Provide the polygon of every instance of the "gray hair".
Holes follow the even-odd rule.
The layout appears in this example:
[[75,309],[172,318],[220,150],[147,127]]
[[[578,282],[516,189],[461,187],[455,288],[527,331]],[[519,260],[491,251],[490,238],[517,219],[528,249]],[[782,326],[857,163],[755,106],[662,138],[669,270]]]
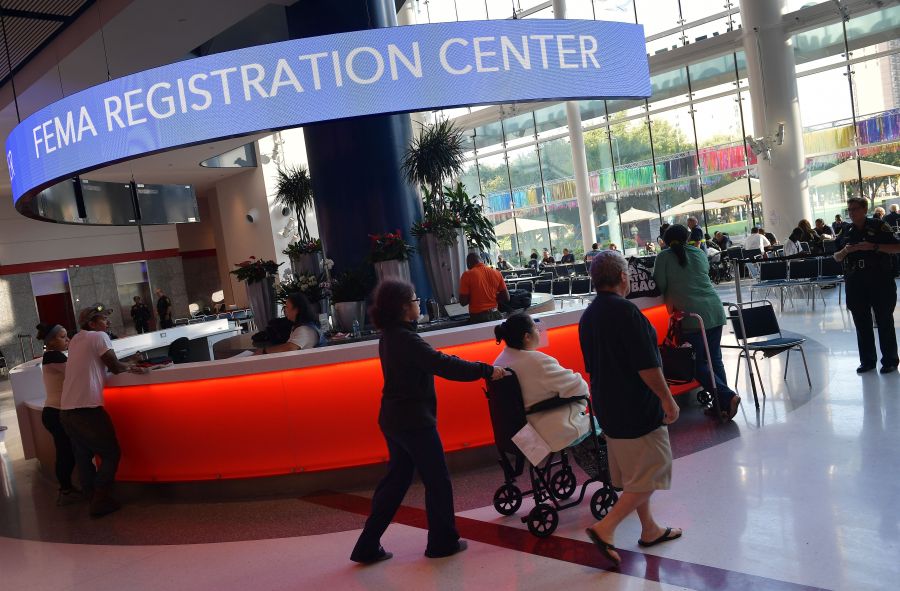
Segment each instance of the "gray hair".
[[620,252],[611,250],[601,251],[601,252],[593,257],[592,263],[590,269],[590,274],[596,289],[608,288],[618,286],[621,282],[621,273],[628,274],[628,264],[624,256]]
[[900,210],[900,205],[899,205],[895,203],[890,205],[890,211],[895,213],[899,211],[897,210]]

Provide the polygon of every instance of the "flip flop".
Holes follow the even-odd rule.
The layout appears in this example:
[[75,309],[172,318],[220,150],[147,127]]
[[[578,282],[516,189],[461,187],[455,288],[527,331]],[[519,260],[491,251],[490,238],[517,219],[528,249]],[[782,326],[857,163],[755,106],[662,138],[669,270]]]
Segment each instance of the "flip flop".
[[673,532],[671,527],[667,527],[665,531],[661,536],[654,540],[649,542],[642,540],[638,539],[638,545],[642,547],[650,547],[665,542],[677,539],[681,537],[683,533],[679,533],[675,535],[669,535]]
[[616,566],[619,566],[621,559],[616,559],[610,552],[610,550],[615,551],[619,551],[615,546],[604,541],[590,527],[585,530],[587,535],[600,551],[602,555]]

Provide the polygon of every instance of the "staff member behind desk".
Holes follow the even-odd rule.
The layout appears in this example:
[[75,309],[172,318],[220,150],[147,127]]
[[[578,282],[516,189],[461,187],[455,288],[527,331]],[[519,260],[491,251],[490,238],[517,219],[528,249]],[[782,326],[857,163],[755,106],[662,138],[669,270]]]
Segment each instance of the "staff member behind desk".
[[285,316],[294,324],[287,342],[280,344],[267,346],[255,353],[259,354],[275,353],[309,349],[326,345],[324,332],[319,325],[317,316],[313,311],[307,298],[301,292],[294,292],[287,295],[284,307]]
[[877,354],[872,321],[872,312],[878,328],[880,346],[882,355],[880,372],[885,374],[896,372],[898,365],[898,348],[893,316],[897,296],[890,255],[900,253],[900,242],[894,236],[889,226],[882,221],[866,217],[869,201],[864,197],[853,197],[848,200],[848,211],[852,223],[841,234],[839,240],[843,248],[834,254],[834,258],[839,262],[843,262],[846,287],[846,304],[853,317],[856,330],[860,361],[857,373],[868,372],[876,367]]
[[[90,499],[89,511],[92,517],[99,517],[118,510],[121,506],[111,495],[120,456],[120,450],[113,424],[103,405],[103,390],[108,370],[115,374],[130,371],[134,373],[144,373],[144,369],[121,363],[117,358],[107,331],[109,310],[101,306],[92,306],[81,311],[79,318],[80,331],[73,336],[69,344],[67,365],[60,404],[60,421],[72,442],[83,491]],[[101,458],[99,469],[92,462],[95,455]]]
[[389,454],[388,473],[378,484],[373,497],[371,513],[350,556],[353,562],[369,564],[389,559],[393,556],[381,546],[380,539],[396,513],[417,470],[425,487],[425,500],[428,528],[428,539],[425,556],[431,558],[450,556],[466,549],[467,545],[460,537],[455,525],[452,486],[436,422],[437,407],[434,375],[453,381],[470,382],[489,378],[498,379],[506,373],[502,368],[449,356],[433,349],[416,331],[416,323],[420,313],[418,300],[410,283],[387,279],[378,286],[371,315],[374,324],[381,330],[379,353],[384,383],[378,422],[386,441]]
[[464,272],[460,280],[460,304],[464,306],[469,305],[470,323],[477,323],[503,319],[498,309],[498,302],[509,302],[510,298],[508,290],[501,273],[481,263],[478,254],[470,253],[466,260],[468,270]]

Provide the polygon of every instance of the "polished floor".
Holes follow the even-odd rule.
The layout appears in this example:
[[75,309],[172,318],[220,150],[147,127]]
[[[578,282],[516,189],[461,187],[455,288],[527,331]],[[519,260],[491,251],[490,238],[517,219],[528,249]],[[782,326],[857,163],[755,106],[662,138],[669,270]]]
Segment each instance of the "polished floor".
[[[122,511],[100,520],[88,520],[84,504],[56,508],[54,486],[34,462],[23,460],[7,385],[0,381],[0,423],[11,427],[0,435],[0,590],[108,589],[472,589],[849,589],[895,589],[900,555],[900,514],[893,505],[900,496],[900,373],[855,375],[858,362],[852,320],[838,303],[836,290],[826,290],[815,306],[799,297],[778,311],[782,329],[808,337],[806,352],[814,387],[808,388],[800,357],[792,354],[786,382],[783,356],[759,361],[767,394],[756,411],[743,374],[739,388],[745,402],[734,423],[719,426],[703,416],[695,401],[684,399],[681,420],[671,428],[675,464],[672,490],[654,496],[655,513],[664,523],[685,528],[683,539],[649,549],[638,548],[639,525],[634,517],[624,521],[616,537],[624,559],[620,570],[610,570],[582,534],[593,520],[586,504],[561,513],[560,526],[552,537],[541,541],[531,536],[517,517],[500,517],[491,506],[491,496],[502,477],[489,459],[454,471],[458,526],[471,547],[462,555],[438,560],[424,559],[425,529],[422,488],[415,486],[383,541],[395,558],[371,567],[358,567],[346,559],[368,509],[369,487],[300,496],[282,493],[251,499],[206,492],[174,495],[163,487],[125,491],[128,502]],[[726,352],[726,365],[733,380],[737,356]],[[733,288],[724,287],[722,300],[734,300]]]

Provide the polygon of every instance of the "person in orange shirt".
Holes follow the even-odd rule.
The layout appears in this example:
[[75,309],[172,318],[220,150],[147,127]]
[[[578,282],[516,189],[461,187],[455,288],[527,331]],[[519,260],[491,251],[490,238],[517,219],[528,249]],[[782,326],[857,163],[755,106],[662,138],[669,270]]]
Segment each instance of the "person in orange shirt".
[[460,282],[460,304],[469,306],[470,324],[502,319],[502,314],[497,310],[498,302],[508,302],[510,298],[506,284],[500,272],[483,264],[478,254],[470,253],[466,260],[468,270],[463,273]]

